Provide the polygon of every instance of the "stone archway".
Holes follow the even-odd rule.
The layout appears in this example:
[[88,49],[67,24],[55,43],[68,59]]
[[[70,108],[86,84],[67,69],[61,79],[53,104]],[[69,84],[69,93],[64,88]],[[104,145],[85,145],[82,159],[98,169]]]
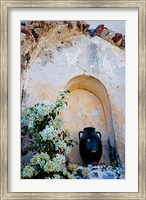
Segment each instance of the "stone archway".
[[[112,113],[111,109],[109,96],[105,86],[99,80],[92,76],[86,75],[80,75],[73,78],[67,83],[65,87],[70,90],[71,94],[71,95],[75,93],[76,90],[76,94],[74,95],[77,95],[77,92],[78,90],[81,95],[81,91],[87,91],[85,96],[85,92],[83,92],[84,94],[83,98],[88,96],[89,97],[89,92],[90,94],[90,98],[89,98],[92,102],[90,103],[93,104],[91,107],[97,108],[103,111],[103,114],[101,115],[101,119],[102,117],[104,122],[105,119],[105,126],[104,128],[106,133],[107,130],[107,136],[106,143],[104,140],[104,147],[109,157],[110,163],[111,165],[118,166],[120,163],[119,157],[117,151],[116,144],[115,135],[112,117]],[[77,105],[78,105],[79,101],[78,102],[76,98],[76,102],[73,103]],[[103,161],[106,161],[108,162],[107,158],[104,160],[103,158]],[[86,103],[89,107],[89,102],[87,103],[87,101]],[[106,144],[108,147],[108,149],[106,149]],[[85,102],[83,101],[82,101],[84,105]],[[96,104],[97,104],[95,107],[93,106]],[[86,106],[86,110],[88,110],[87,108]],[[108,156],[106,155],[104,156],[106,157]],[[77,117],[76,115],[75,118]],[[87,94],[88,91],[88,95]],[[91,96],[92,94],[92,98]]]
[[[104,162],[105,163],[110,164],[108,152],[108,147],[107,143],[108,139],[108,135],[106,126],[106,122],[103,107],[99,99],[94,94],[83,89],[78,89],[74,90],[69,94],[68,105],[63,111],[63,118],[65,122],[65,125],[64,123],[66,129],[70,130],[72,139],[73,139],[78,142],[79,142],[78,132],[82,130],[86,127],[95,127],[96,131],[100,132],[102,136],[102,143],[104,147],[102,156],[100,162]],[[79,164],[83,164],[83,162],[80,156],[79,151],[79,146],[75,145],[72,149],[71,153],[69,154],[69,158],[71,162]]]

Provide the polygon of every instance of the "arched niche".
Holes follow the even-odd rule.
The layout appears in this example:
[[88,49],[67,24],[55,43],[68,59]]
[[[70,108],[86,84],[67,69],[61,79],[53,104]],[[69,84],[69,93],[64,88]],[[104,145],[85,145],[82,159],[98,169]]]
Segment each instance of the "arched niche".
[[[107,141],[109,150],[108,148],[109,157],[111,165],[117,166],[120,164],[120,160],[117,152],[115,136],[114,127],[112,117],[112,113],[109,96],[106,88],[103,83],[94,77],[92,76],[86,75],[82,74],[84,75],[79,75],[74,77],[66,84],[65,88],[69,89],[71,93],[76,90],[81,89],[81,90],[85,90],[95,95],[100,101],[102,105],[105,117],[107,131],[108,133],[108,141]],[[77,103],[76,101],[75,103]]]

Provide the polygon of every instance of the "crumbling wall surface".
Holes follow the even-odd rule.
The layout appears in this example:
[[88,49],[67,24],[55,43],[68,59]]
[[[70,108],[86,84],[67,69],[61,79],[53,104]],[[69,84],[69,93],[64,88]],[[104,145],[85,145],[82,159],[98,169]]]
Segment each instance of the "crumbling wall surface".
[[[33,105],[39,101],[46,99],[54,101],[59,91],[63,90],[68,82],[73,78],[80,75],[90,76],[95,78],[101,82],[106,88],[109,98],[111,109],[111,114],[117,149],[122,164],[124,167],[125,153],[125,54],[124,50],[112,44],[100,37],[86,34],[75,28],[68,29],[68,26],[61,24],[51,28],[50,32],[43,33],[33,48],[31,43],[31,49],[33,49],[27,64],[25,63],[23,67],[22,94],[22,106],[28,106]],[[92,124],[98,107],[101,113],[100,119],[98,120],[97,124],[101,124],[99,120],[105,121],[102,129],[106,136],[107,135],[108,123],[105,118],[105,112],[101,99],[94,99],[98,96],[94,97],[90,94],[86,94],[90,91],[82,92],[75,92],[70,94],[74,101],[74,110],[78,113],[79,121],[85,118],[79,117],[78,105],[85,105],[86,107],[83,113],[90,111],[90,106],[92,101],[94,102],[92,108],[94,114],[88,122],[87,126]],[[73,116],[69,115],[72,124],[75,123]],[[89,101],[86,101],[85,98],[89,98]],[[104,161],[107,161],[107,154]],[[77,130],[73,133],[77,135]],[[69,130],[69,123],[67,123],[68,128]],[[97,107],[95,104],[97,101]],[[87,125],[83,123],[85,127]],[[78,127],[82,129],[82,126]]]

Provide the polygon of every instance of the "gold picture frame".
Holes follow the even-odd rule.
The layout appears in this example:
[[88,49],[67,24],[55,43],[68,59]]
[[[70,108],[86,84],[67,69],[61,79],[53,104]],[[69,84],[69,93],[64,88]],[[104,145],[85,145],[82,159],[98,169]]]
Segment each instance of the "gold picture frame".
[[[53,199],[105,199],[103,200],[110,199],[137,199],[141,200],[146,198],[146,175],[145,171],[146,167],[146,127],[146,103],[145,99],[146,95],[146,34],[146,1],[144,0],[134,1],[136,0],[121,0],[111,1],[109,0],[105,1],[89,0],[85,1],[71,0],[66,1],[64,0],[58,0],[54,1],[48,0],[47,1],[43,0],[42,1],[36,0],[29,1],[21,0],[1,0],[1,25],[1,39],[0,43],[1,48],[0,52],[1,54],[0,81],[1,79],[0,90],[0,94],[1,98],[0,105],[0,111],[1,115],[0,119],[1,137],[0,143],[1,147],[0,155],[1,153],[1,170],[0,168],[1,176],[1,199]],[[138,112],[139,122],[139,136],[138,140],[139,144],[139,161],[138,165],[139,175],[139,188],[138,192],[123,193],[116,193],[116,191],[113,193],[95,193],[97,192],[89,193],[12,193],[8,192],[8,8],[19,8],[23,7],[30,8],[48,8],[58,8],[56,7],[65,8],[138,8],[138,14],[139,20],[138,24],[139,28],[138,32],[139,36],[138,41],[139,45],[138,56],[138,67],[139,73],[138,77],[139,79],[138,83],[139,91],[138,97],[139,105]]]

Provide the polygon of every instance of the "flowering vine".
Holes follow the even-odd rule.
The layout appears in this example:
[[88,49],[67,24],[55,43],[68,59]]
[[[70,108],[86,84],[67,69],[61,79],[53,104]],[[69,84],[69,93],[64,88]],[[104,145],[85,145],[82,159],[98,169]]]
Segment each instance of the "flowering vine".
[[50,179],[57,178],[72,178],[72,172],[69,168],[69,165],[67,161],[67,156],[70,152],[72,147],[76,142],[70,138],[70,132],[67,130],[63,130],[64,121],[58,116],[60,112],[67,104],[66,99],[66,95],[70,90],[66,90],[60,93],[59,96],[53,104],[47,101],[40,102],[32,107],[27,108],[22,112],[21,121],[21,132],[27,134],[28,138],[30,139],[26,146],[22,144],[22,152],[26,152],[30,150],[33,151],[33,155],[29,163],[22,168],[22,172],[21,174],[22,178],[52,178]]

